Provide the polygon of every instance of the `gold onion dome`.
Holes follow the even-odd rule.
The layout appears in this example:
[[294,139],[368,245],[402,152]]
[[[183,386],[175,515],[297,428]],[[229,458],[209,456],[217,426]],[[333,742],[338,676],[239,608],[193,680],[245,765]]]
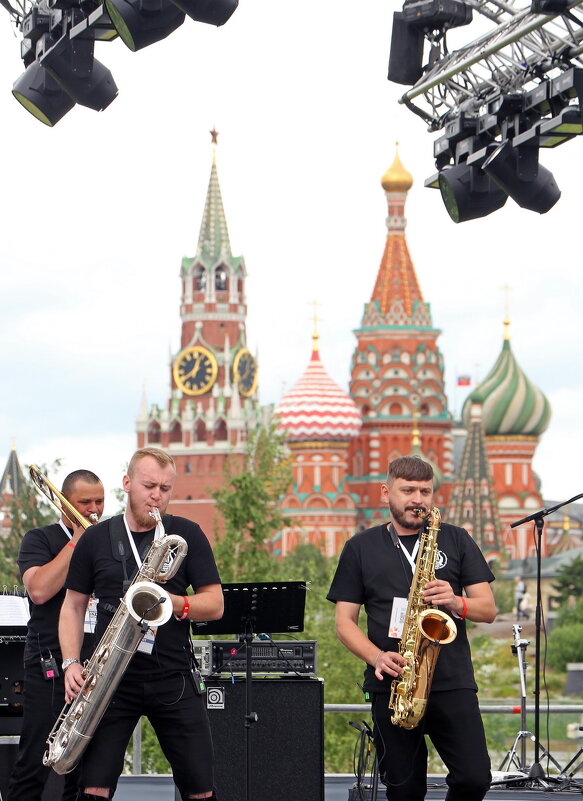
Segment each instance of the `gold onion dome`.
[[486,377],[466,399],[462,411],[462,419],[465,426],[469,426],[471,404],[475,402],[482,404],[482,421],[485,434],[491,436],[540,436],[548,427],[551,414],[550,403],[544,394],[528,378],[518,364],[511,349],[508,334],[506,330],[502,350],[495,364]]
[[394,160],[392,164],[386,171],[382,177],[381,182],[383,189],[387,192],[407,192],[411,187],[413,183],[413,179],[411,175],[403,166],[397,152]]

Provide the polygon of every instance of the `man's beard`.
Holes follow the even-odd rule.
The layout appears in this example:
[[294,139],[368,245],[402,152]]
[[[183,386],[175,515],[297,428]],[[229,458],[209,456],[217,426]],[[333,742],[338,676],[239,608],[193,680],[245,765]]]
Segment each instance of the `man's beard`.
[[131,494],[128,499],[131,512],[135,522],[140,526],[147,529],[154,528],[156,524],[155,520],[148,512],[141,509],[136,509],[133,502]]
[[417,531],[423,526],[424,520],[421,518],[417,518],[410,522],[405,516],[407,509],[402,511],[394,507],[389,500],[389,507],[392,519],[398,523],[402,527],[413,531]]

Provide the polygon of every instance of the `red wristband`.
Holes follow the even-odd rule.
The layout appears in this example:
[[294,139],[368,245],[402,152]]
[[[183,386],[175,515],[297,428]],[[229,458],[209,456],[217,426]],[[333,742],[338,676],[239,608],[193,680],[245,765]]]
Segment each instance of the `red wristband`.
[[71,540],[66,544],[69,546],[73,548],[75,548],[76,543],[75,543]]
[[181,615],[180,616],[176,615],[175,614],[176,619],[180,621],[184,620],[188,617],[189,607],[189,601],[187,596],[183,596],[184,604],[183,611]]
[[462,619],[466,618],[467,612],[467,604],[465,598],[462,596],[460,596],[462,601],[463,607],[461,614],[459,614],[459,618]]

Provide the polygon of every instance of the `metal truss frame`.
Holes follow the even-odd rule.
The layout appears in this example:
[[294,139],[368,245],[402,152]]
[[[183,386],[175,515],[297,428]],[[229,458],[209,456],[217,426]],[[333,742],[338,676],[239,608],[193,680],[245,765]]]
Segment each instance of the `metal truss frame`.
[[433,42],[429,66],[417,83],[398,100],[427,122],[430,131],[437,131],[462,111],[468,116],[477,116],[489,101],[499,94],[520,93],[537,85],[545,76],[552,77],[571,66],[583,67],[583,0],[570,0],[564,13],[560,15],[546,15],[532,13],[529,5],[518,10],[510,0],[466,0],[476,12],[496,23],[495,27],[467,45],[448,54],[446,50],[445,37]]

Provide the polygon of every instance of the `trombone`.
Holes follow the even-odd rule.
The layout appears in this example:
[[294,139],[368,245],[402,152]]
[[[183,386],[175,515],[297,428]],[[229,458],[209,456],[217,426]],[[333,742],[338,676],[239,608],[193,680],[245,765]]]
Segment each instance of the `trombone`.
[[94,513],[90,515],[91,522],[87,520],[41,472],[38,467],[30,464],[29,471],[31,479],[34,484],[51,502],[59,511],[59,512],[85,529],[98,521],[98,516]]

